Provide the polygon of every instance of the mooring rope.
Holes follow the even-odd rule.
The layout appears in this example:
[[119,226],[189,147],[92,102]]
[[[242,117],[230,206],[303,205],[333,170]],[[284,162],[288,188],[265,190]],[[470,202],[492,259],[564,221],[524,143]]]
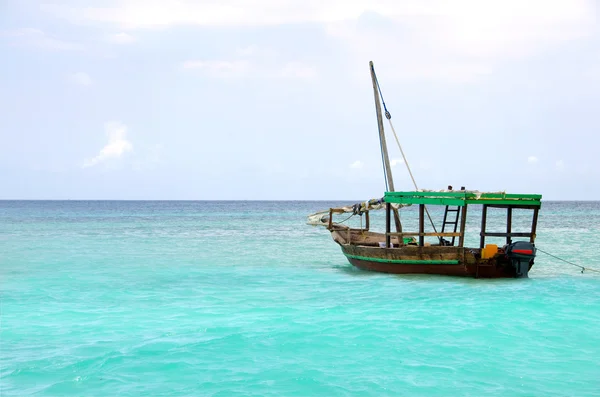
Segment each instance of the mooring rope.
[[561,261],[581,269],[581,273],[583,274],[585,270],[591,271],[593,272],[600,273],[600,270],[595,269],[591,268],[587,268],[583,266],[574,263],[561,258],[542,250],[538,248],[537,249],[537,250],[543,253]]

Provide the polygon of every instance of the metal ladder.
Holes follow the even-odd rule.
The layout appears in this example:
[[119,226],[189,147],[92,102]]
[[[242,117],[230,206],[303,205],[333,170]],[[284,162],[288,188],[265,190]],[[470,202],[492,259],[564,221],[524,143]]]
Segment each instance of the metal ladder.
[[[447,205],[445,208],[445,210],[443,222],[441,232],[442,233],[446,232],[446,225],[453,225],[453,233],[456,233],[458,227],[460,211],[461,207],[458,206],[454,209]],[[456,214],[454,221],[449,221],[448,213],[455,212]],[[452,236],[452,239],[450,245],[454,247],[456,236]]]

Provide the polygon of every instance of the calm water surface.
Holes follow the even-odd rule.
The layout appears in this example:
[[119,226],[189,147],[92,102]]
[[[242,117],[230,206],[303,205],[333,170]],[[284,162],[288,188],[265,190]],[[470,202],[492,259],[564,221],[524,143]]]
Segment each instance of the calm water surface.
[[[0,285],[1,289],[0,392],[2,396],[448,396],[600,396],[600,275],[579,270],[540,253],[528,280],[477,280],[430,276],[396,276],[362,272],[351,267],[325,230],[304,225],[306,214],[348,202],[220,202],[0,201]],[[537,246],[558,256],[599,269],[600,202],[544,202],[540,217]],[[480,214],[470,210],[468,243],[476,245]],[[514,215],[515,228],[526,226],[531,214]],[[501,225],[504,214],[491,214],[491,225]],[[407,225],[415,211],[411,207],[403,215]],[[433,212],[434,219],[440,222],[441,213]]]

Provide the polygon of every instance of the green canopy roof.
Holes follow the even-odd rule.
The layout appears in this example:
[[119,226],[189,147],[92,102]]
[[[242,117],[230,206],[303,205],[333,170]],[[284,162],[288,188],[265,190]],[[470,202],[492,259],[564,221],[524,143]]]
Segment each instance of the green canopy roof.
[[525,207],[541,207],[541,195],[537,194],[509,194],[501,192],[490,193],[474,191],[466,191],[418,191],[396,192],[385,192],[384,198],[386,203],[407,204],[420,204],[439,205],[462,206],[468,204],[472,204]]

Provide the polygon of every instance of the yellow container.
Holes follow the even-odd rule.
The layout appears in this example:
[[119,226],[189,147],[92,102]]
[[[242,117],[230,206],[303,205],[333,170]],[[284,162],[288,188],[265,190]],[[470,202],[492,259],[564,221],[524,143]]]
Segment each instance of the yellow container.
[[486,244],[485,248],[483,250],[482,248],[481,257],[483,259],[492,258],[498,251],[498,246],[495,244]]

